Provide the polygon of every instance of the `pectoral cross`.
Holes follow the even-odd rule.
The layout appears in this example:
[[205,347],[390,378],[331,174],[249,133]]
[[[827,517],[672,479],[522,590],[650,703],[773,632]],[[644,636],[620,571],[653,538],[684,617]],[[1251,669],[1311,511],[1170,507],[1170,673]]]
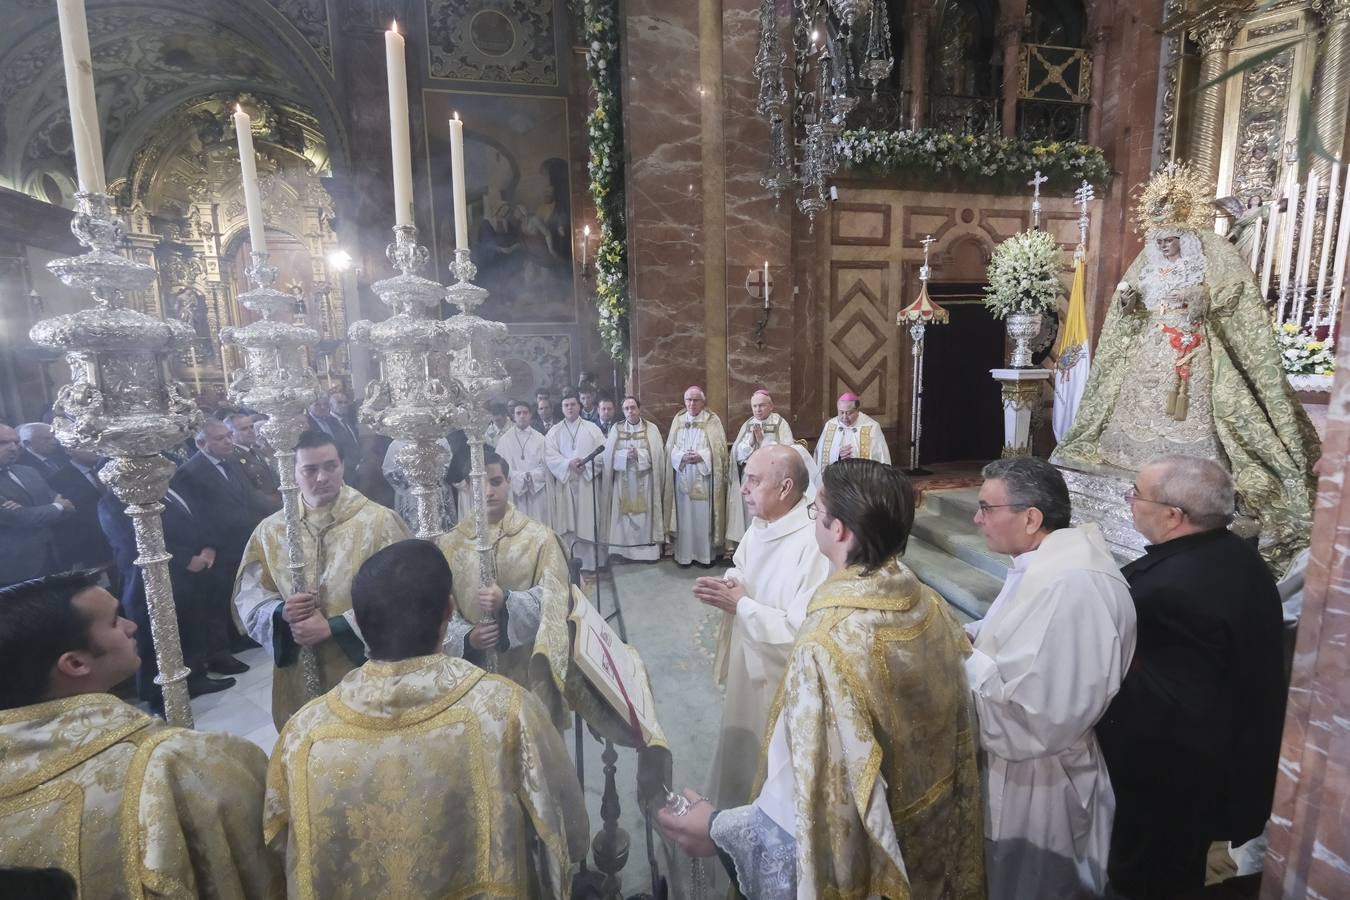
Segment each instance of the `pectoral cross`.
[[1033,229],[1039,229],[1039,222],[1041,209],[1040,194],[1041,185],[1049,180],[1047,177],[1043,176],[1040,170],[1036,170],[1033,179],[1026,184],[1033,187],[1033,200],[1031,209],[1033,221]]

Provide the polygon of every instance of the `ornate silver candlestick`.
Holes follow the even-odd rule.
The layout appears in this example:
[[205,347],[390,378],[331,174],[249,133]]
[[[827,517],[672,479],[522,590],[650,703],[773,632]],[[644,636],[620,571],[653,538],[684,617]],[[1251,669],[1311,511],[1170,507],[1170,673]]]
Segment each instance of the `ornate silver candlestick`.
[[416,226],[394,226],[395,241],[386,248],[386,256],[401,273],[371,286],[396,315],[377,323],[364,320],[353,323],[348,331],[352,341],[373,347],[383,358],[381,378],[368,382],[360,420],[380,433],[406,442],[396,454],[417,504],[417,538],[430,540],[443,533],[440,488],[449,461],[442,440],[451,428],[462,427],[470,399],[451,371],[450,352],[462,345],[459,332],[434,316],[446,291],[442,285],[420,275],[430,257],[426,248],[417,244]]
[[[453,271],[457,280],[446,292],[447,300],[462,310],[447,323],[458,335],[456,343],[462,348],[453,361],[454,377],[465,391],[466,401],[461,411],[471,456],[470,487],[480,568],[480,581],[483,586],[494,585],[496,580],[488,534],[489,527],[485,499],[484,434],[486,425],[483,399],[504,393],[508,383],[507,374],[497,358],[496,343],[508,333],[505,324],[483,319],[474,312],[489,294],[486,290],[472,283],[477,271],[466,249],[457,248]],[[487,668],[495,671],[495,649],[487,653]]]
[[[295,474],[295,447],[306,426],[305,412],[320,394],[316,374],[305,363],[304,348],[319,341],[315,329],[275,319],[291,311],[294,297],[272,287],[277,275],[277,268],[267,265],[267,253],[252,252],[252,265],[247,272],[253,288],[237,297],[242,306],[259,313],[263,319],[244,326],[222,329],[221,343],[238,346],[244,351],[245,368],[232,371],[229,392],[232,400],[269,416],[259,428],[273,449],[285,517],[287,554],[293,593],[308,590],[300,531],[300,500]],[[316,655],[312,647],[300,647],[299,662],[307,694],[311,699],[323,693]],[[323,597],[317,598],[322,615]]]
[[177,726],[192,727],[192,717],[171,584],[161,518],[162,500],[176,467],[160,453],[184,440],[196,430],[202,415],[169,378],[168,358],[189,346],[193,331],[182,322],[158,320],[124,306],[124,292],[147,288],[155,279],[154,270],[115,252],[126,234],[123,222],[112,215],[106,193],[77,192],[72,232],[90,251],[79,256],[54,260],[47,267],[68,286],[91,291],[95,307],[37,322],[29,336],[39,346],[65,351],[73,380],[59,390],[54,409],[53,431],[63,446],[89,450],[112,458],[99,476],[125,504],[133,525],[157,661],[167,720]]

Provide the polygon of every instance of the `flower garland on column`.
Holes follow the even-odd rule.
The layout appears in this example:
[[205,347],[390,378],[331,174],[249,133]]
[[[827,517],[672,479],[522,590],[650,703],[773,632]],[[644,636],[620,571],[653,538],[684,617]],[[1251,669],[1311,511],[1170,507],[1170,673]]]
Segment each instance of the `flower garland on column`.
[[629,350],[629,307],[626,233],[623,137],[620,101],[620,68],[617,0],[584,0],[582,11],[585,36],[588,42],[587,67],[595,97],[595,106],[588,118],[589,158],[588,169],[599,234],[599,242],[596,254],[596,300],[599,317],[599,330],[604,348],[617,363],[626,361]]

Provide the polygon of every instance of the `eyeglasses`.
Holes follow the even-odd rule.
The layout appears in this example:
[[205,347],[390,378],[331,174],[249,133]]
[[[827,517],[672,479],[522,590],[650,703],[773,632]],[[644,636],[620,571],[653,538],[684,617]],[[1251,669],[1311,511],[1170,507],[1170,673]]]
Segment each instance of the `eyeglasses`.
[[1005,508],[1024,509],[1030,508],[1024,504],[990,504],[980,501],[977,505],[979,515],[987,515],[992,510]]
[[1184,514],[1188,514],[1184,508],[1175,504],[1164,501],[1152,499],[1140,496],[1137,486],[1131,485],[1124,493],[1124,498],[1127,503],[1143,502],[1150,503],[1176,509]]
[[830,517],[828,511],[818,505],[815,501],[810,501],[806,507],[806,512],[809,519],[814,521],[819,517],[824,517],[827,521]]

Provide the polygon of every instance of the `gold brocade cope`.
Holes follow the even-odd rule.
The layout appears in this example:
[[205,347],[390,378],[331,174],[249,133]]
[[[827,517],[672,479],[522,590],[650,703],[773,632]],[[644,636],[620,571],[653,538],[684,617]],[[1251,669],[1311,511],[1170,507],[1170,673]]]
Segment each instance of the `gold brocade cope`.
[[[639,515],[650,511],[660,495],[651,493],[663,483],[659,476],[664,470],[663,448],[656,436],[649,440],[648,423],[644,420],[637,426],[631,426],[625,421],[613,426],[618,433],[606,461],[606,471],[614,473],[612,489],[619,491],[619,513],[626,515]],[[629,478],[626,470],[621,476],[614,466],[614,459],[619,454],[631,450],[647,449],[653,467],[646,477]],[[645,490],[641,485],[645,482]]]
[[107,694],[88,694],[0,712],[0,865],[64,869],[75,878],[82,900],[115,900],[160,897],[268,898],[285,896],[279,866],[265,850],[259,830],[266,759],[261,750],[237,737],[172,728]]
[[[603,736],[622,746],[636,746],[627,718],[608,705],[586,681],[572,661],[572,592],[580,590],[570,583],[566,558],[556,533],[509,505],[500,523],[488,527],[498,584],[505,591],[526,591],[542,585],[540,622],[533,645],[514,648],[497,656],[498,673],[530,691],[542,701],[558,731],[564,731],[571,725],[569,713],[574,711]],[[472,522],[466,519],[436,541],[451,566],[458,611],[468,622],[476,624],[482,615],[472,600],[480,584],[477,544]],[[670,759],[663,733],[658,731],[648,743]],[[648,705],[653,705],[649,680],[643,666],[638,689],[644,692]]]
[[[1282,572],[1297,553],[1308,544],[1315,487],[1311,466],[1320,454],[1320,442],[1312,424],[1285,377],[1267,313],[1250,267],[1221,236],[1205,231],[1197,234],[1205,259],[1204,285],[1209,295],[1208,309],[1199,325],[1203,351],[1192,360],[1187,422],[1203,423],[1210,416],[1218,461],[1231,470],[1242,510],[1261,521],[1261,553],[1274,570]],[[1075,423],[1052,456],[1052,462],[1112,464],[1112,434],[1147,431],[1144,426],[1128,424],[1146,414],[1159,420],[1155,432],[1171,434],[1176,426],[1165,408],[1176,356],[1153,311],[1136,308],[1126,311],[1114,299],[1105,322]],[[1141,385],[1138,359],[1152,355],[1163,369]],[[1130,285],[1138,285],[1146,254],[1139,254],[1122,279]]]
[[[794,774],[798,886],[801,895],[975,900],[984,898],[982,801],[975,752],[972,709],[962,664],[969,644],[942,599],[895,559],[870,576],[854,566],[831,575],[814,593],[778,696],[770,710],[766,748],[782,715]],[[878,808],[873,794],[879,778],[884,779],[886,808]],[[764,778],[763,756],[757,793]]]
[[[350,486],[344,486],[338,498],[327,508],[312,508],[302,502],[300,530],[307,583],[317,593],[321,613],[329,618],[351,611],[350,585],[357,571],[369,557],[390,544],[412,537],[403,522],[393,511],[370,500]],[[248,542],[235,582],[236,595],[243,572],[252,563],[262,563],[261,586],[266,590],[287,598],[293,591],[287,551],[284,512],[278,511],[259,524]],[[273,671],[272,712],[277,729],[308,700],[299,665],[289,665]],[[329,690],[355,665],[335,640],[327,640],[314,647],[319,666],[322,690]]]
[[301,709],[282,730],[268,772],[263,831],[272,850],[285,853],[289,897],[297,898],[369,898],[567,897],[572,862],[585,856],[589,829],[583,798],[564,743],[539,702],[506,679],[487,674],[466,661],[438,654],[394,662],[374,660],[348,674],[335,689]]
[[[704,491],[711,489],[712,497],[699,497],[691,493],[691,498],[706,500],[712,504],[711,529],[711,542],[714,555],[720,553],[725,544],[726,520],[726,491],[728,455],[728,445],[720,418],[705,408],[690,424],[685,412],[676,415],[667,434],[665,449],[665,464],[669,464],[671,451],[680,444],[682,432],[688,428],[697,428],[705,433],[711,453],[712,483],[710,489],[704,484]],[[674,493],[678,490],[677,477],[666,479],[666,489],[667,534],[675,534],[677,527],[677,513]]]
[[[497,584],[504,592],[542,588],[540,622],[533,647],[525,644],[497,654],[497,673],[536,693],[545,704],[558,727],[566,727],[565,705],[559,692],[566,676],[568,655],[567,634],[570,583],[568,566],[560,541],[552,530],[509,505],[500,523],[489,525],[488,538]],[[473,626],[483,619],[474,597],[481,586],[479,556],[473,519],[465,519],[435,541],[451,566],[457,612]],[[539,655],[539,677],[533,679],[531,659]]]

